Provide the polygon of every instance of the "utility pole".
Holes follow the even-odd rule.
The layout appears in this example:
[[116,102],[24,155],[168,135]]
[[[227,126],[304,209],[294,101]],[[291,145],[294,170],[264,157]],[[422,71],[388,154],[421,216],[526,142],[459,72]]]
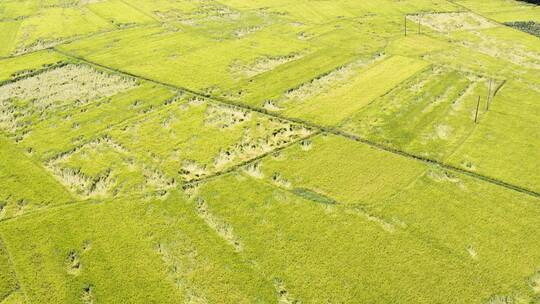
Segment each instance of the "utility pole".
[[492,84],[493,80],[491,79],[490,78],[489,82],[488,97],[486,105],[486,110],[489,110],[489,106],[491,101],[492,95]]
[[407,15],[405,15],[404,22],[405,27],[405,31],[404,32],[405,36],[407,36]]

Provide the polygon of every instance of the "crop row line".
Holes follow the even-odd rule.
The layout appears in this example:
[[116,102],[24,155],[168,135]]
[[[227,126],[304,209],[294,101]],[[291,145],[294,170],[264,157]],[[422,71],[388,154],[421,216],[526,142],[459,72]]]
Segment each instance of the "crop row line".
[[464,174],[477,179],[521,193],[540,198],[540,193],[533,190],[509,183],[496,178],[477,173],[449,164],[423,156],[418,155],[395,148],[376,142],[339,130],[335,128],[316,124],[301,119],[289,117],[263,109],[235,101],[229,100],[171,84],[156,80],[143,76],[124,71],[91,61],[64,51],[54,48],[55,51],[65,56],[79,60],[88,64],[94,66],[117,73],[140,79],[176,90],[182,91],[211,100],[218,103],[234,106],[283,120],[293,122],[318,131],[346,138],[353,141],[365,144],[377,149],[425,163],[438,166],[445,169]]

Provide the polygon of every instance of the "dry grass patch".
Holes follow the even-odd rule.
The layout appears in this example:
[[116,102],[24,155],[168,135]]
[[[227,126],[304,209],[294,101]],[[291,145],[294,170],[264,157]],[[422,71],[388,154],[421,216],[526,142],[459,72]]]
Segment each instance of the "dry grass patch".
[[247,110],[231,106],[209,104],[206,113],[205,124],[211,126],[216,127],[222,129],[226,129],[235,126],[244,122],[250,121],[251,117],[252,117],[251,112],[247,111]]
[[472,246],[468,246],[466,249],[467,252],[473,260],[477,260],[478,258],[478,254],[476,250]]
[[427,173],[427,177],[437,182],[438,183],[448,183],[457,184],[461,187],[464,187],[463,181],[454,174],[446,170],[438,168],[433,168],[435,169],[429,169]]
[[79,255],[76,251],[73,250],[69,252],[65,262],[66,266],[66,270],[69,274],[74,275],[79,275],[82,269],[82,267]]
[[253,26],[251,27],[245,27],[237,29],[234,33],[235,36],[239,38],[243,37],[256,32],[260,31],[263,28],[260,26]]
[[170,189],[176,187],[176,179],[167,177],[162,171],[156,168],[152,168],[143,165],[142,171],[146,184],[151,186],[157,189]]
[[271,180],[276,186],[287,189],[291,189],[292,187],[292,183],[281,174],[277,172],[276,172],[272,174]]
[[70,64],[58,68],[46,71],[40,74],[13,82],[0,87],[0,128],[9,132],[14,133],[33,123],[33,119],[45,119],[48,113],[56,108],[66,106],[72,107],[84,105],[91,101],[111,96],[134,87],[138,84],[134,79],[124,77],[99,71],[85,65],[78,65]]
[[85,65],[77,65],[71,64],[56,69],[50,70],[32,77],[20,80],[0,87],[0,100],[14,99],[25,100],[34,100],[34,104],[41,108],[45,108],[56,102],[65,103],[75,101],[77,105],[81,105],[93,100],[103,97],[110,96],[122,91],[135,87],[137,83],[136,80],[129,78],[99,71]]
[[463,40],[462,45],[466,47],[495,58],[499,58],[510,62],[520,66],[532,69],[540,69],[540,54],[527,48],[520,44],[497,38],[493,36],[487,35],[481,32],[474,31],[473,34],[476,39],[475,41]]

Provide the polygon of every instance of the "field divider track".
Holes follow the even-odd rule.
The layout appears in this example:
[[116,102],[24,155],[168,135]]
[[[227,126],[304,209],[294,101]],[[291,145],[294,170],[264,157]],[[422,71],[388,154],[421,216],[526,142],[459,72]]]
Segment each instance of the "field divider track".
[[181,87],[128,72],[119,70],[102,64],[96,63],[86,59],[58,49],[52,48],[57,52],[67,57],[73,58],[85,63],[116,73],[140,79],[167,87],[176,90],[182,91],[222,104],[234,106],[283,120],[299,124],[312,129],[321,132],[343,137],[353,141],[365,144],[377,149],[425,163],[463,174],[496,185],[540,199],[540,193],[533,190],[516,185],[485,175],[460,168],[456,166],[423,156],[414,154],[357,136],[332,127],[320,125],[297,118],[293,118],[239,102],[213,96],[187,88]]

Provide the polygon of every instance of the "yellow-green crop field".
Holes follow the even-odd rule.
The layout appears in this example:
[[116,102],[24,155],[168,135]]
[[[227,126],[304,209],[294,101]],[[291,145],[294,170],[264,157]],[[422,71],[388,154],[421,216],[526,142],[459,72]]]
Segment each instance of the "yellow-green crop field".
[[540,5],[531,0],[178,0],[0,0],[0,304],[63,303],[100,304],[118,303],[259,304],[342,303],[379,304],[540,304]]

